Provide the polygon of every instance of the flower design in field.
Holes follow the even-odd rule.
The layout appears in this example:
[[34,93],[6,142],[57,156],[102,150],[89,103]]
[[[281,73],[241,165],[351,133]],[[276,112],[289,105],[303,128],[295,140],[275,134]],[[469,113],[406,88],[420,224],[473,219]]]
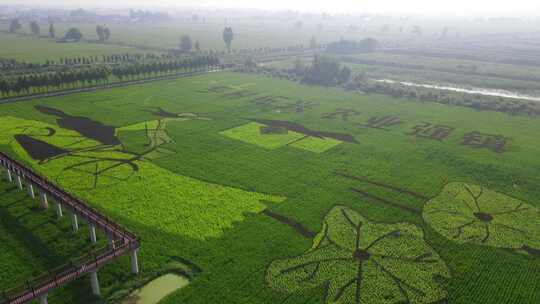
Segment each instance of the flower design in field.
[[424,220],[443,236],[461,243],[470,243],[503,248],[522,249],[530,253],[536,251],[532,248],[540,248],[540,213],[538,209],[522,201],[500,193],[486,189],[480,186],[463,183],[451,183],[445,186],[441,194],[429,201],[424,208],[423,213]]
[[388,224],[370,222],[356,212],[346,207],[336,206],[325,217],[322,230],[314,239],[313,246],[302,255],[292,258],[274,261],[267,271],[267,281],[272,288],[289,293],[319,287],[326,288],[326,303],[384,303],[432,303],[446,299],[447,295],[444,285],[450,275],[445,264],[438,255],[424,240],[423,231],[415,225],[406,223]]

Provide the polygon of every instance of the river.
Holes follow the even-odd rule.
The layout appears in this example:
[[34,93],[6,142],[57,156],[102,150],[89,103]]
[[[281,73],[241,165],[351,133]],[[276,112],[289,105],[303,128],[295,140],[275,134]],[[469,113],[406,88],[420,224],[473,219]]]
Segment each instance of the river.
[[404,82],[387,79],[375,80],[375,81],[385,83],[396,84],[400,84],[405,86],[427,88],[431,89],[451,91],[464,93],[469,94],[476,94],[488,96],[492,96],[508,98],[540,102],[540,97],[525,95],[515,92],[504,90],[481,88],[466,88],[455,86],[449,86],[426,84],[417,83],[409,82]]

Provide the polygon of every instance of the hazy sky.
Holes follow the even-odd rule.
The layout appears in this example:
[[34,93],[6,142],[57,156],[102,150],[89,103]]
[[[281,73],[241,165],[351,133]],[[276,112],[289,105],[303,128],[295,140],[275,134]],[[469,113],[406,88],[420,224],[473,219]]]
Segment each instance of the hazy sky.
[[336,12],[366,12],[430,14],[476,15],[480,14],[493,15],[540,15],[540,0],[417,0],[156,0],[152,1],[144,0],[37,0],[0,0],[0,4],[26,4],[43,6],[46,2],[49,5],[59,5],[72,7],[97,6],[103,7],[118,6],[141,6],[148,7],[152,6],[211,7],[256,8],[302,10]]

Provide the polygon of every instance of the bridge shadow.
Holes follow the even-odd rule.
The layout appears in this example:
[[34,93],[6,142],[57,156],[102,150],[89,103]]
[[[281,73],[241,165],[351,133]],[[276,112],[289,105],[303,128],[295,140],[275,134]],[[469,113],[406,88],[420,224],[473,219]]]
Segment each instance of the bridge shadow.
[[[84,246],[80,246],[80,241],[76,240],[82,238],[84,231],[79,231],[76,235],[71,233],[71,229],[66,228],[60,222],[56,221],[48,210],[43,211],[36,207],[38,203],[37,200],[31,200],[24,191],[18,192],[14,192],[12,187],[6,188],[5,182],[0,182],[0,227],[9,237],[15,241],[8,244],[2,244],[6,249],[10,248],[15,252],[23,250],[31,255],[38,261],[38,265],[42,265],[43,269],[35,269],[31,275],[38,275],[43,273],[49,268],[53,268],[69,262],[70,256],[66,257],[67,254],[76,250],[85,250]],[[58,246],[51,245],[60,240],[63,238],[65,243],[74,241],[74,246],[69,248],[68,252],[61,252],[57,250]],[[24,282],[15,282],[16,285]]]
[[[53,263],[61,260],[60,256],[50,251],[46,243],[34,233],[34,230],[22,224],[21,223],[20,219],[30,214],[30,212],[17,216],[12,213],[11,208],[1,205],[0,206],[0,224],[7,233],[11,235],[13,239],[17,240],[19,245],[29,249],[28,251],[41,260],[44,259]],[[18,199],[12,203],[26,203],[24,199]],[[43,263],[47,266],[51,263]]]

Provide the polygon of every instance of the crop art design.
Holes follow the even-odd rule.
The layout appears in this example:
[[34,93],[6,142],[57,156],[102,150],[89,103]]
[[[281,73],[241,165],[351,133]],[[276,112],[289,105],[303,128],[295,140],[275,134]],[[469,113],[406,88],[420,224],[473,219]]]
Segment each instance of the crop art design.
[[448,238],[461,243],[472,243],[495,247],[521,249],[529,252],[535,248],[540,248],[540,213],[538,209],[526,203],[511,197],[485,188],[480,186],[463,183],[451,183],[446,185],[438,196],[430,200],[424,207],[423,214],[425,221],[441,234]]
[[337,175],[345,178],[407,195],[417,200],[423,201],[423,208],[417,208],[402,202],[396,202],[370,193],[358,186],[350,188],[350,190],[371,201],[408,212],[420,217],[441,235],[456,242],[503,248],[516,252],[529,254],[533,256],[540,256],[540,211],[535,207],[511,196],[496,192],[478,185],[456,182],[446,184],[440,193],[434,199],[422,194],[402,188],[341,172],[336,172]]
[[316,288],[325,288],[325,303],[347,304],[352,303],[432,303],[444,300],[447,296],[445,285],[450,276],[449,271],[444,262],[438,255],[424,240],[423,231],[415,225],[406,223],[388,224],[372,222],[348,207],[336,206],[324,218],[322,231],[315,236],[312,247],[300,256],[274,261],[269,267],[266,278],[270,286],[277,290],[289,293]]
[[[58,182],[75,178],[79,180],[77,189],[93,189],[99,186],[110,186],[128,180],[134,173],[138,171],[140,166],[137,162],[165,157],[176,152],[165,148],[164,145],[173,142],[166,130],[167,123],[173,121],[181,121],[195,119],[203,119],[194,113],[172,113],[160,108],[147,110],[157,119],[128,126],[117,128],[103,124],[86,117],[70,115],[59,109],[38,105],[34,109],[44,114],[57,117],[57,123],[63,132],[70,130],[77,133],[68,135],[58,134],[54,137],[50,135],[52,142],[41,141],[37,135],[20,134],[14,135],[18,142],[31,157],[44,163],[59,158],[68,157],[74,157],[80,160],[63,168],[63,172],[57,178]],[[57,142],[55,137],[68,136],[72,138],[73,142],[67,145]]]
[[288,112],[301,113],[305,112],[319,105],[318,103],[310,101],[303,100],[299,100],[297,101],[292,103],[288,103],[284,105],[275,107],[278,110]]
[[323,153],[338,145],[342,144],[343,142],[356,143],[355,139],[351,134],[318,131],[310,129],[300,124],[287,121],[260,119],[251,119],[250,123],[221,132],[222,135],[248,143],[267,149],[277,149],[286,146],[290,146],[295,148],[317,153]]
[[126,217],[169,233],[200,240],[220,236],[224,229],[232,227],[233,223],[244,220],[247,213],[259,213],[266,209],[265,202],[282,202],[285,198],[206,182],[176,173],[155,164],[155,160],[175,154],[173,141],[166,128],[169,123],[205,118],[195,113],[171,113],[159,108],[148,110],[156,119],[116,128],[111,127],[85,117],[73,116],[56,109],[40,107],[39,111],[56,117],[64,127],[15,117],[0,117],[0,145],[8,145],[37,171],[42,173],[75,195],[89,201],[113,214]]

